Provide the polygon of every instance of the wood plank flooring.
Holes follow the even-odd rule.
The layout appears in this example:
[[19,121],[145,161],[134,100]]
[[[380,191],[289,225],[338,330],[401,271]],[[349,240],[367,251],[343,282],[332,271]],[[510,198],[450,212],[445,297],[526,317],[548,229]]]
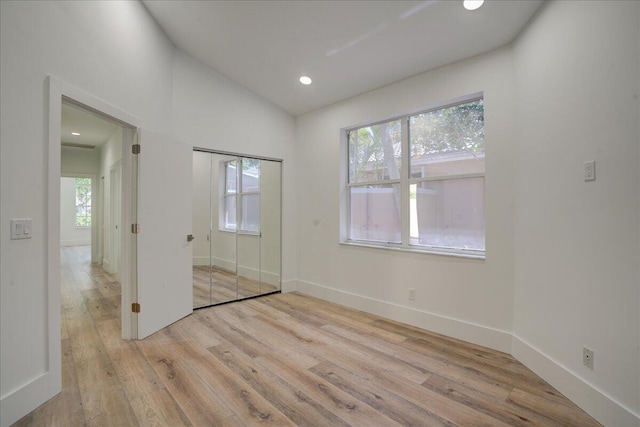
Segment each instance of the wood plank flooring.
[[120,340],[119,300],[120,284],[98,266],[91,266],[88,247],[69,247],[62,250],[62,316],[63,392],[17,422],[16,426],[351,426],[594,426],[598,423],[509,355],[296,293],[274,295],[203,309],[142,341]]
[[273,292],[278,290],[276,286],[241,276],[236,277],[234,273],[217,267],[201,266],[193,266],[193,290],[194,308],[203,307],[223,302],[232,301],[262,294]]

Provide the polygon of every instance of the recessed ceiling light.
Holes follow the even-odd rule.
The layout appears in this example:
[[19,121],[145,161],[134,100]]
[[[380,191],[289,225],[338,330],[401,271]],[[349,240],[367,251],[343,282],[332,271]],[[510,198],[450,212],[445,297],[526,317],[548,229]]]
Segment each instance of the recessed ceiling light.
[[305,85],[309,85],[312,83],[312,79],[310,77],[306,76],[301,76],[299,80],[300,82],[301,83]]
[[464,8],[468,10],[475,10],[479,8],[483,5],[484,1],[485,0],[464,0],[463,3]]
[[76,132],[71,132],[72,135],[76,136],[80,136],[80,133]]

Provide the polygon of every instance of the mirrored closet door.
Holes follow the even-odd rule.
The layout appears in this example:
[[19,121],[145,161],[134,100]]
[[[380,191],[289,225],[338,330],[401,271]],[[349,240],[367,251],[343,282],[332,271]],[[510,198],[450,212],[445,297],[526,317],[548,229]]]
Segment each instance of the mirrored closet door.
[[281,279],[281,165],[280,161],[195,150],[193,154],[193,277],[194,309],[280,291]]

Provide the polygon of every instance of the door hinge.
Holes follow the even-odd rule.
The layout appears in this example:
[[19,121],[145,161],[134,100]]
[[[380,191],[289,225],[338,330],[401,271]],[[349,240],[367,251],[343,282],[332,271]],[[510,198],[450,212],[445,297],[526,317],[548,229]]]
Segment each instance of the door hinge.
[[139,224],[135,223],[131,225],[131,230],[132,234],[139,234],[140,230],[140,228]]
[[132,153],[135,154],[140,154],[141,148],[140,144],[135,144],[133,145],[132,146]]
[[138,303],[132,303],[132,312],[135,313],[140,313],[140,304]]

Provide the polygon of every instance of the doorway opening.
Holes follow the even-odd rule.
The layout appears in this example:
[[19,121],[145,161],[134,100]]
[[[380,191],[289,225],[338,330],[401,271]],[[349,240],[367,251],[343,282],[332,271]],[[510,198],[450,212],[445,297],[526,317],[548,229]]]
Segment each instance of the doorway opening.
[[[128,309],[135,286],[135,264],[125,262],[128,253],[135,252],[135,239],[124,235],[122,224],[135,216],[135,201],[130,198],[135,189],[136,179],[134,160],[127,156],[136,136],[136,128],[121,120],[61,93],[60,102],[59,172],[60,170],[59,253],[61,304],[61,322],[64,336],[67,325],[65,315],[79,305],[86,304],[87,321],[97,322],[116,318],[123,338],[135,338],[136,327],[134,317]],[[71,307],[67,305],[70,300],[75,302]],[[123,164],[128,164],[128,168],[124,171]]]
[[[67,132],[68,140],[63,139],[63,105],[77,107],[82,111],[121,127],[122,178],[121,183],[122,223],[127,223],[136,217],[137,193],[137,159],[124,153],[131,153],[140,123],[136,118],[74,86],[49,75],[46,81],[49,94],[47,113],[48,117],[47,168],[46,190],[47,200],[46,221],[43,225],[43,232],[46,236],[46,317],[47,339],[46,361],[47,371],[37,379],[38,392],[30,402],[41,402],[59,393],[62,388],[62,335],[65,325],[60,325],[64,319],[61,312],[63,303],[68,302],[67,295],[63,295],[61,284],[62,273],[66,274],[61,265],[61,181],[64,171],[70,171],[71,176],[87,178],[77,173],[89,175],[91,179],[91,206],[86,203],[81,207],[85,215],[84,225],[91,217],[91,245],[84,245],[85,259],[89,269],[104,265],[105,247],[108,237],[106,226],[106,209],[96,208],[106,206],[105,201],[108,193],[97,167],[88,171],[84,168],[87,163],[75,160],[89,152],[99,152],[94,148],[82,147],[93,144],[72,139],[71,132],[82,133],[75,130]],[[135,236],[122,234],[120,255],[121,309],[120,320],[122,325],[121,336],[126,339],[137,338],[137,318],[126,308],[137,295],[136,280],[137,273]],[[72,153],[63,159],[62,150]],[[96,348],[90,344],[84,348]]]
[[[79,331],[93,331],[97,334],[102,322],[110,322],[110,326],[122,329],[122,288],[120,280],[121,250],[122,164],[123,142],[128,128],[101,113],[78,104],[70,99],[62,98],[60,130],[60,211],[59,233],[60,239],[61,343],[63,350],[76,348],[83,343],[72,343],[74,339],[85,339]],[[74,351],[63,351],[63,354],[70,355]]]

